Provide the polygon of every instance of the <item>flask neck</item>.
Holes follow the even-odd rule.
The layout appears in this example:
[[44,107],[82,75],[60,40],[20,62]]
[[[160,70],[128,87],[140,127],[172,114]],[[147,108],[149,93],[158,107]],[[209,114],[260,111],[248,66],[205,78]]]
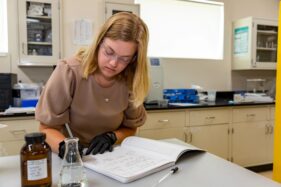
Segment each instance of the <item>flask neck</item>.
[[78,142],[80,140],[76,137],[70,137],[72,138],[67,138],[63,141],[65,141],[65,153],[63,161],[66,163],[71,164],[82,164],[82,160],[80,155],[79,153],[78,146]]

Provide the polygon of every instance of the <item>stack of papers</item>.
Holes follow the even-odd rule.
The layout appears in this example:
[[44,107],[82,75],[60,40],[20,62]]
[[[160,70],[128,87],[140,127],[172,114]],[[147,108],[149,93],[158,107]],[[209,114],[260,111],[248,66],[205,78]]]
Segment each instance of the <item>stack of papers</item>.
[[169,103],[169,105],[180,106],[196,106],[200,104],[196,103]]
[[245,95],[239,94],[234,94],[234,103],[241,103],[258,102],[274,102],[274,99],[264,93],[245,93]]
[[271,97],[266,95],[267,94],[252,93],[246,93],[245,95],[245,99],[246,101],[259,102],[272,102],[274,101],[272,97],[271,99]]

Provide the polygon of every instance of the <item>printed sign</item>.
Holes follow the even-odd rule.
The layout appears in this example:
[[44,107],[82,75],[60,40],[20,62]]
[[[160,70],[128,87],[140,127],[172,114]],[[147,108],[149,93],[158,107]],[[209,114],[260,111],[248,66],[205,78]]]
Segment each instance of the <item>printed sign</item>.
[[249,28],[247,27],[239,27],[234,30],[234,53],[235,55],[240,54],[248,53],[248,48],[249,32]]

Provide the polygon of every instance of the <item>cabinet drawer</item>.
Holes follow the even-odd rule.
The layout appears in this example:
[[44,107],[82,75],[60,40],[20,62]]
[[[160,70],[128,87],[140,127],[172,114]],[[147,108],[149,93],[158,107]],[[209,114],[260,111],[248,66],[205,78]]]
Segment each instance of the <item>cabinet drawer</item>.
[[24,135],[27,133],[34,132],[38,131],[39,124],[40,123],[34,120],[16,120],[14,121],[0,121],[1,127],[3,128],[0,128],[0,141],[5,142],[7,141],[24,140]]
[[22,147],[25,143],[25,141],[23,140],[20,141],[12,141],[1,143],[0,144],[0,156],[19,155]]
[[270,107],[270,120],[274,120],[275,118],[275,107]]
[[182,128],[166,128],[164,129],[140,129],[138,132],[138,136],[153,139],[161,139],[176,138],[181,140],[184,141],[184,129]]
[[[189,125],[191,126],[204,125],[215,124],[219,124],[230,123],[231,118],[230,117],[230,110],[228,109],[210,109],[206,110],[202,110],[194,111],[190,111],[190,117],[189,115],[190,121]],[[188,124],[185,125],[188,126]]]
[[266,107],[252,107],[250,108],[245,108],[233,109],[233,121],[234,123],[241,122],[246,122],[259,121],[263,121],[268,119],[269,111],[270,110]]
[[185,121],[185,112],[183,111],[179,112],[154,112],[148,113],[147,120],[145,124],[140,128],[142,129],[156,129],[163,128],[180,127],[184,127]]

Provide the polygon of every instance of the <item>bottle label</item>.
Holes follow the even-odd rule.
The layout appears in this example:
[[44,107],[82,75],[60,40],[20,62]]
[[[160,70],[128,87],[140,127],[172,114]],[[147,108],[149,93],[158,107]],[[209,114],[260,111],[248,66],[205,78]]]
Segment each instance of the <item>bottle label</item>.
[[28,160],[27,163],[27,179],[31,181],[34,180],[38,180],[42,179],[47,178],[47,159],[45,158],[46,159],[32,160]]

